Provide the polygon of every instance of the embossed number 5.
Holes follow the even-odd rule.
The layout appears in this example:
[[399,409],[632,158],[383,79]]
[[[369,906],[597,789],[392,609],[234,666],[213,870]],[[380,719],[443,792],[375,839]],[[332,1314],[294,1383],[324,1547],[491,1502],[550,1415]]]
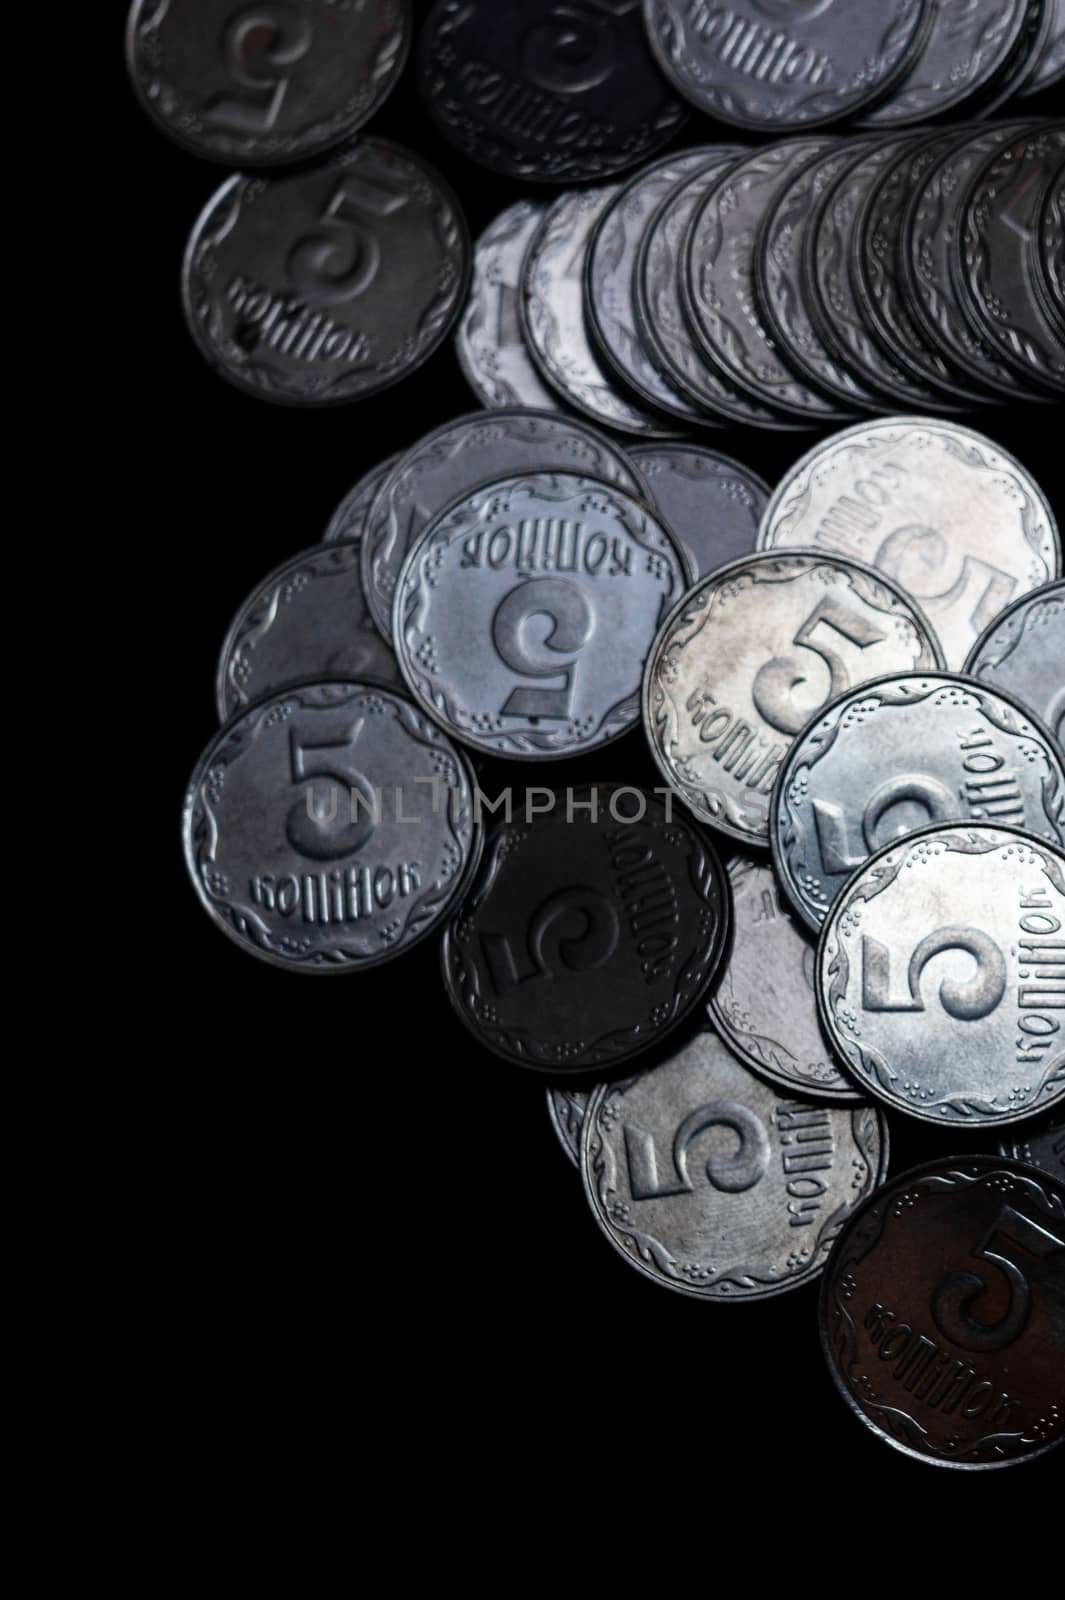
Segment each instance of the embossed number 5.
[[534,979],[552,976],[560,972],[581,972],[596,968],[608,959],[616,947],[619,929],[617,912],[611,901],[597,891],[581,887],[574,887],[551,895],[533,914],[526,937],[529,964],[521,970],[509,936],[484,932],[481,936],[481,942],[494,986],[500,995]]
[[985,1323],[972,1316],[972,1304],[988,1287],[985,1279],[976,1273],[963,1271],[950,1274],[935,1292],[931,1304],[933,1317],[944,1336],[964,1349],[981,1352],[996,1351],[1017,1340],[1029,1317],[1031,1295],[1029,1282],[1013,1255],[1017,1249],[1040,1260],[1065,1250],[1065,1241],[1007,1204],[971,1253],[977,1259],[991,1263],[1006,1279],[1009,1289],[1009,1305],[1003,1317],[995,1323]]
[[407,204],[407,196],[388,190],[352,172],[340,181],[322,214],[320,231],[298,239],[289,252],[287,267],[291,281],[308,300],[320,304],[338,304],[362,294],[375,279],[380,264],[380,245],[369,218],[387,216]]
[[[511,590],[498,605],[492,621],[492,635],[496,650],[504,663],[520,676],[531,678],[563,678],[562,688],[518,688],[512,691],[502,708],[502,714],[528,717],[563,718],[569,715],[575,667],[560,660],[559,656],[576,654],[587,641],[593,629],[593,616],[586,600],[576,586],[561,578],[545,578],[528,581]],[[543,655],[532,649],[525,632],[528,622],[539,615],[547,618],[551,628],[543,642]]]
[[920,1012],[926,1009],[921,994],[921,978],[925,967],[934,956],[953,948],[966,952],[976,960],[976,972],[968,981],[946,978],[940,984],[939,997],[944,1009],[959,1021],[977,1020],[991,1013],[1004,997],[1007,978],[1005,959],[998,945],[983,931],[969,926],[952,926],[937,930],[920,941],[912,953],[908,968],[908,996],[901,998],[891,996],[891,958],[889,949],[871,936],[862,937],[862,1007],[866,1011]]
[[624,1131],[631,1192],[635,1201],[691,1193],[693,1185],[687,1171],[687,1151],[694,1139],[711,1127],[722,1126],[731,1129],[739,1138],[738,1150],[729,1155],[709,1153],[705,1166],[707,1180],[714,1187],[727,1193],[738,1193],[750,1189],[765,1175],[770,1159],[770,1143],[765,1125],[757,1115],[741,1104],[729,1101],[714,1101],[699,1107],[682,1120],[674,1135],[672,1156],[675,1177],[659,1179],[657,1154],[653,1135],[633,1124],[625,1124]]
[[[286,833],[291,845],[304,856],[314,860],[329,861],[355,853],[367,843],[376,826],[375,794],[363,773],[349,767],[345,771],[330,763],[328,753],[340,751],[350,752],[358,740],[365,720],[361,717],[354,724],[346,740],[333,740],[315,744],[301,739],[296,728],[290,730],[290,754],[293,785],[316,778],[331,778],[351,793],[354,802],[348,807],[349,819],[340,818],[335,787],[332,796],[333,803],[329,812],[315,808],[315,798],[310,787],[288,813]],[[355,816],[349,817],[354,806]]]
[[[247,91],[240,96],[220,95],[208,102],[205,113],[206,119],[247,133],[268,132],[276,123],[289,83],[289,76],[277,69],[294,65],[308,53],[312,40],[312,30],[308,20],[282,5],[267,4],[244,7],[231,18],[223,33],[222,50],[228,73]],[[258,55],[267,70],[258,74],[248,61]]]
[[760,715],[775,728],[786,734],[798,733],[821,704],[840,694],[850,686],[849,673],[841,657],[826,644],[814,642],[812,634],[821,623],[863,650],[887,637],[868,619],[853,612],[838,597],[826,596],[817,605],[794,637],[794,644],[818,655],[828,668],[830,677],[828,692],[815,701],[796,702],[796,689],[809,683],[809,671],[801,657],[791,655],[774,658],[762,665],[755,677],[752,689],[753,702]]

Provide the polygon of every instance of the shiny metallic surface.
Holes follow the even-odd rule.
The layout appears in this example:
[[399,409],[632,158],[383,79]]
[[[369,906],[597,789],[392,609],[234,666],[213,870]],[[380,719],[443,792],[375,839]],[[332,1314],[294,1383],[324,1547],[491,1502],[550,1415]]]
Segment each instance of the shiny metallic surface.
[[1065,1183],[1065,1122],[1057,1120],[1027,1126],[999,1142],[999,1154],[1036,1168],[1057,1179],[1059,1183]]
[[913,125],[957,108],[964,114],[964,102],[996,77],[1020,41],[1029,7],[1027,0],[931,0],[931,23],[914,64],[883,103],[864,113],[861,125],[876,129]]
[[1020,598],[995,617],[975,643],[965,664],[965,671],[982,682],[1012,694],[1037,715],[1061,747],[1065,749],[1065,582],[1057,581]]
[[561,1146],[575,1167],[579,1167],[579,1157],[581,1132],[591,1091],[567,1090],[553,1086],[547,1090],[546,1095],[549,1119]]
[[468,301],[455,335],[455,350],[467,381],[480,403],[489,407],[530,407],[548,410],[557,408],[557,395],[545,385],[526,348],[522,334],[519,307],[521,272],[525,252],[548,207],[542,202],[523,199],[506,208],[476,240],[473,256],[473,275]]
[[647,483],[652,499],[669,529],[686,554],[697,579],[701,579],[723,565],[755,550],[759,523],[770,496],[769,488],[759,477],[736,460],[685,440],[632,446],[627,453]]
[[1065,0],[1045,0],[1050,14],[1050,25],[1037,56],[1031,75],[1017,91],[1022,95],[1039,93],[1065,79]]
[[370,509],[377,494],[403,457],[404,452],[400,451],[388,457],[369,470],[353,487],[336,508],[323,536],[323,542],[346,541],[362,541]]

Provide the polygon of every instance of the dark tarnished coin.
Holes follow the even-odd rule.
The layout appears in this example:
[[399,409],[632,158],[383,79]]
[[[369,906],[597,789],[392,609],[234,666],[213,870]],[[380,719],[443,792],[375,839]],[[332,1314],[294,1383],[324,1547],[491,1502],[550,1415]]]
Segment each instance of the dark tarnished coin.
[[727,931],[728,886],[713,848],[665,801],[637,789],[604,785],[591,788],[527,791],[524,816],[497,822],[489,836],[481,869],[445,934],[442,947],[444,981],[453,1006],[477,1039],[497,1054],[522,1065],[552,1072],[577,1072],[627,1059],[662,1040],[699,1003],[718,963]]
[[1038,716],[1061,746],[1065,749],[1065,581],[1043,586],[1022,597],[994,618],[973,646],[963,669],[981,682],[1010,693]]
[[1033,264],[1033,275],[1038,290],[1042,293],[1045,312],[1050,321],[1065,339],[1065,160],[1046,191],[1041,210],[1037,233],[1033,234],[1029,247]]
[[275,965],[305,972],[337,973],[373,966],[402,952],[438,925],[458,893],[476,852],[473,778],[465,759],[433,722],[404,698],[379,686],[334,682],[302,685],[260,701],[221,728],[201,758],[191,779],[183,815],[184,856],[198,896],[214,923],[243,949]]
[[789,1092],[847,1103],[861,1102],[863,1097],[836,1064],[819,1022],[815,988],[815,947],[802,933],[781,902],[771,868],[736,854],[727,863],[731,892],[733,933],[729,958],[709,1000],[710,1019],[731,1049],[757,1073]]
[[642,0],[651,44],[665,72],[680,92],[703,112],[726,122],[768,133],[802,130],[851,116],[886,93],[906,70],[919,45],[925,20],[923,0],[882,0],[878,5],[856,5],[846,0],[731,0],[727,6],[708,0]]
[[1028,0],[936,0],[930,7],[931,20],[917,56],[903,80],[895,86],[889,96],[862,117],[863,126],[887,129],[915,124],[951,111],[993,82],[1020,42],[1029,10]]
[[1046,0],[1046,6],[1050,16],[1049,26],[1035,58],[1031,74],[1017,91],[1021,96],[1040,93],[1065,78],[1065,0]]
[[791,742],[820,707],[852,685],[888,672],[942,665],[935,637],[915,605],[895,586],[870,569],[834,556],[788,551],[780,555],[756,555],[732,563],[706,579],[684,597],[664,623],[647,658],[643,688],[644,725],[653,756],[664,776],[700,819],[748,845],[768,846],[770,800],[776,775]]
[[822,138],[789,141],[758,150],[729,168],[705,194],[692,219],[683,260],[681,294],[685,311],[704,358],[719,369],[727,380],[778,414],[813,425],[839,419],[840,407],[813,389],[789,366],[764,325],[757,300],[755,280],[755,240],[761,222],[804,165],[832,146]]
[[136,0],[128,21],[127,56],[134,87],[145,110],[169,137],[195,154],[240,167],[281,164],[310,158],[350,137],[384,102],[402,71],[411,38],[410,0],[272,0],[256,5],[243,0]]
[[1027,1127],[999,1143],[999,1153],[1007,1157],[1037,1168],[1055,1178],[1060,1182],[1065,1182],[1065,1122],[1059,1121]]
[[358,541],[319,545],[297,555],[272,572],[248,597],[232,621],[221,651],[216,680],[216,701],[222,721],[255,700],[304,679],[376,680],[402,688],[394,653],[373,624],[362,588]]
[[524,406],[550,410],[557,407],[557,396],[545,385],[526,348],[521,327],[519,300],[522,262],[529,243],[546,213],[546,204],[530,200],[520,200],[502,212],[475,243],[473,276],[467,305],[455,335],[456,352],[465,377],[481,403],[489,407]]
[[535,473],[482,486],[432,521],[408,555],[396,591],[392,628],[401,669],[414,696],[458,738],[484,752],[524,759],[553,759],[597,748],[627,730],[640,716],[640,673],[660,622],[690,582],[680,550],[654,515],[620,488],[573,474]]
[[183,301],[189,327],[209,364],[237,387],[260,398],[293,405],[324,405],[359,399],[391,385],[421,364],[444,339],[464,299],[470,252],[463,217],[448,187],[419,156],[368,138],[318,167],[280,178],[233,176],[217,191],[194,226],[184,260]]
[[392,611],[395,589],[406,555],[428,523],[452,502],[482,484],[514,473],[564,471],[615,484],[642,499],[648,499],[647,489],[619,447],[577,419],[535,410],[515,408],[476,413],[455,419],[426,436],[408,452],[377,495],[368,516],[362,556],[363,582],[374,620],[386,639],[392,637]]
[[789,1097],[750,1073],[712,1032],[704,1032],[662,1064],[626,1080],[600,1085],[590,1099],[582,1135],[581,1172],[594,1217],[612,1244],[627,1261],[659,1285],[709,1301],[756,1300],[805,1284],[823,1269],[833,1242],[855,1207],[875,1189],[887,1169],[887,1128],[873,1106],[834,1107]]
[[641,23],[638,0],[523,0],[519,7],[501,5],[498,0],[437,0],[423,28],[418,47],[419,85],[428,110],[448,140],[472,160],[511,177],[560,183],[606,177],[648,159],[680,129],[686,109],[671,93],[653,63]]
[[734,459],[684,440],[632,446],[628,453],[647,482],[653,500],[671,533],[686,553],[697,580],[707,576],[721,566],[755,550],[758,526],[771,492],[764,481]]
[[551,207],[528,247],[522,270],[521,316],[524,338],[545,380],[573,407],[601,425],[645,436],[660,436],[669,432],[663,420],[629,401],[607,372],[589,338],[584,313],[585,266],[591,235],[599,219],[622,191],[620,185],[565,193]]
[[403,459],[404,452],[400,451],[388,457],[369,470],[354,486],[337,507],[323,536],[325,542],[341,541],[362,541],[369,513],[375,497],[399,462]]
[[1049,1112],[1065,1098],[1065,981],[1060,933],[1065,921],[1065,853],[1057,846],[1001,824],[932,825],[884,847],[856,870],[831,906],[819,939],[817,982],[822,1021],[835,1048],[857,1083],[892,1106],[926,1122],[984,1130]]
[[898,1175],[872,1195],[847,1223],[822,1277],[820,1337],[831,1375],[853,1413],[887,1444],[926,1463],[971,1470],[1005,1466],[1038,1456],[1061,1442],[1065,1425],[1065,1189],[999,1156],[947,1157]]
[[994,689],[948,673],[896,674],[849,692],[820,713],[795,741],[781,769],[773,799],[770,838],[774,865],[785,893],[806,924],[816,931],[848,878],[875,850],[929,823],[993,821],[1016,826],[1059,845],[1065,843],[1065,776],[1061,755],[1023,706]]
[[1010,600],[1061,573],[1061,551],[1051,510],[1042,492],[1020,464],[984,436],[952,422],[898,417],[872,420],[840,432],[809,452],[782,478],[764,515],[759,541],[764,550],[798,546],[830,549],[873,565],[919,602],[941,643],[948,667],[959,671],[977,636]]
[[549,1118],[562,1148],[575,1166],[579,1166],[579,1159],[581,1132],[591,1091],[566,1090],[553,1087],[547,1090],[547,1101]]

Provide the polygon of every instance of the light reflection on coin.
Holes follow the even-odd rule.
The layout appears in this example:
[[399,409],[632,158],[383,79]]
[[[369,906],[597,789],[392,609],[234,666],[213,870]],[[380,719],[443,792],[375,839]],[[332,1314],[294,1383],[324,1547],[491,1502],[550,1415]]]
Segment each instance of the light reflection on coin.
[[1065,581],[1043,586],[1011,604],[992,621],[973,646],[964,669],[980,681],[1008,691],[1030,708],[1041,720],[1062,748],[1065,744]]
[[547,209],[545,203],[523,199],[506,208],[476,240],[473,257],[473,275],[467,306],[455,333],[455,348],[463,373],[479,401],[487,407],[521,406],[550,410],[558,405],[557,395],[544,384],[527,350],[522,333],[519,305],[521,270],[525,252]]
[[697,578],[701,578],[734,559],[755,551],[759,522],[769,498],[769,487],[755,474],[732,458],[685,440],[630,446],[628,456],[636,463],[665,522],[687,554]]

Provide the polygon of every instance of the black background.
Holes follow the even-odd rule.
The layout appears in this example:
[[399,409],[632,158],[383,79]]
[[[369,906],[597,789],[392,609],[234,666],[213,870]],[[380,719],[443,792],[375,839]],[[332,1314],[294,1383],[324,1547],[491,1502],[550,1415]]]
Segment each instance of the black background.
[[[181,800],[190,769],[216,728],[213,688],[217,651],[234,610],[271,567],[318,540],[337,502],[370,466],[446,420],[477,408],[448,343],[398,387],[363,403],[320,412],[276,407],[241,394],[210,372],[186,332],[178,290],[187,233],[226,170],[178,151],[151,126],[122,82],[119,91],[128,246],[123,306],[127,469],[121,492],[126,540],[164,553],[170,580],[153,599],[153,707],[161,775],[149,818],[170,946],[158,1024],[164,1071],[163,1123],[176,1156],[167,1211],[167,1326],[176,1354],[167,1379],[175,1405],[203,1441],[201,1470],[210,1477],[292,1442],[318,1469],[335,1449],[382,1473],[435,1472],[442,1493],[463,1494],[459,1458],[508,1487],[528,1467],[561,1516],[580,1505],[585,1491],[605,1492],[622,1512],[643,1483],[690,1492],[715,1482],[811,1530],[844,1504],[917,1491],[939,1518],[961,1503],[1029,1504],[1060,1469],[1060,1452],[1012,1473],[937,1472],[887,1449],[850,1417],[830,1384],[817,1343],[816,1285],[755,1305],[709,1306],[662,1290],[631,1270],[603,1240],[546,1117],[543,1081],[481,1051],[450,1010],[439,975],[436,939],[373,973],[324,980],[278,971],[241,952],[209,924],[186,878],[178,843]],[[468,163],[441,140],[419,105],[410,60],[400,85],[368,129],[424,152],[452,182],[474,235],[527,188]],[[1065,522],[1062,408],[1012,405],[965,418],[1011,451],[1035,474]],[[595,779],[654,784],[656,776],[637,732],[593,758],[539,770],[478,762],[482,786]],[[820,436],[728,429],[706,437],[772,482]],[[892,1172],[960,1144],[893,1116]],[[734,137],[692,114],[677,146]],[[1030,105],[1046,115],[1062,109],[1053,93]]]

